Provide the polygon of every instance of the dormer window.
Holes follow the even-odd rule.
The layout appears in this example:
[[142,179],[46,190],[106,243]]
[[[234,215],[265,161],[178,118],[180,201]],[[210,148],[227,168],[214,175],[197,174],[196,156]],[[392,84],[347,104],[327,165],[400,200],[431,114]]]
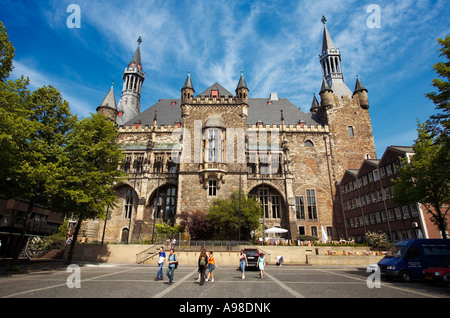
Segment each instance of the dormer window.
[[123,115],[123,112],[120,112],[116,115],[119,115],[119,117]]
[[219,91],[217,90],[211,90],[211,98],[218,98],[219,96]]

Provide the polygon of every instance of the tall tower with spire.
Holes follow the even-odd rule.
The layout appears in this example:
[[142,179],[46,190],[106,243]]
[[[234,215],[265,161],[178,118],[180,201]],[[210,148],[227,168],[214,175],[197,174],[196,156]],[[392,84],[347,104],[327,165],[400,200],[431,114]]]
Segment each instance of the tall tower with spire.
[[341,66],[341,57],[339,49],[335,47],[330,35],[326,26],[327,19],[323,15],[321,20],[324,26],[323,36],[322,51],[319,57],[322,68],[324,78],[328,83],[329,87],[333,90],[336,95],[341,96],[351,96],[352,93],[345,83]]
[[127,68],[125,68],[123,76],[123,86],[121,98],[118,105],[118,115],[116,121],[118,125],[123,125],[140,114],[140,100],[142,85],[145,79],[145,74],[143,71],[140,52],[140,45],[142,42],[141,36],[137,39],[138,46],[132,59]]
[[323,73],[323,78],[320,91],[320,103],[314,99],[312,104],[311,111],[317,114],[323,123],[329,126],[330,134],[327,138],[328,147],[330,148],[332,175],[333,182],[339,180],[345,170],[360,166],[363,160],[376,158],[375,148],[369,111],[369,106],[367,90],[358,78],[353,93],[344,82],[344,78],[341,66],[341,53],[334,45],[326,25],[327,19],[322,15],[322,22],[324,26],[323,36],[322,51],[319,58]]

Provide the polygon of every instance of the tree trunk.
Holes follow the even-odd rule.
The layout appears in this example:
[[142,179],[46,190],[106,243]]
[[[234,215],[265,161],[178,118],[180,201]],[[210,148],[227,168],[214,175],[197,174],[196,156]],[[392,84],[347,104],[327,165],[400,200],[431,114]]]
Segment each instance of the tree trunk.
[[66,265],[70,265],[72,263],[72,259],[74,251],[75,246],[77,241],[78,234],[83,220],[83,213],[80,213],[80,215],[76,226],[75,231],[73,235],[72,242],[71,242],[67,260],[66,261]]
[[35,204],[36,200],[35,198],[32,198],[29,203],[28,206],[26,213],[25,219],[23,225],[22,232],[19,240],[19,244],[18,244],[16,249],[13,254],[13,258],[11,262],[11,265],[16,265],[18,261],[19,255],[23,246],[25,245],[25,236],[27,232],[30,217]]
[[436,204],[435,203],[434,208],[436,211],[436,218],[437,226],[442,235],[443,240],[444,239],[447,239],[447,232],[446,234],[447,226],[447,222],[445,218],[439,205],[440,204]]

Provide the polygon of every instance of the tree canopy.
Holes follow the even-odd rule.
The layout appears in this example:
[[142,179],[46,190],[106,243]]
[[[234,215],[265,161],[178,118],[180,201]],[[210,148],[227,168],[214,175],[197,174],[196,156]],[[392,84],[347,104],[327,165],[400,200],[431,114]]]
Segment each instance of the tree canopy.
[[[216,199],[209,208],[206,218],[214,224],[215,231],[221,240],[222,239],[234,240],[241,239],[246,240],[250,238],[250,232],[257,229],[260,225],[259,220],[262,214],[262,211],[260,202],[254,198],[248,197],[244,192],[239,199],[239,192],[234,191],[229,199]],[[241,236],[239,239],[239,226]]]
[[395,180],[392,188],[393,196],[392,201],[402,205],[406,205],[418,202],[424,206],[431,217],[431,219],[441,232],[445,239],[447,223],[446,216],[448,212],[450,201],[450,162],[449,154],[441,144],[433,144],[434,139],[431,135],[426,124],[420,124],[418,130],[418,136],[413,146],[414,154],[408,163],[408,158],[404,159],[400,168],[400,177]]
[[115,124],[102,115],[96,114],[81,120],[70,112],[69,103],[63,99],[61,92],[53,86],[45,86],[30,92],[28,88],[29,80],[22,77],[15,81],[8,79],[13,66],[14,48],[8,37],[4,25],[0,21],[0,148],[0,194],[10,199],[22,199],[28,201],[28,208],[25,214],[20,241],[14,254],[13,264],[17,261],[18,255],[23,244],[30,217],[35,204],[70,217],[78,218],[77,232],[82,221],[88,218],[104,217],[105,206],[112,206],[116,200],[113,188],[114,183],[123,175],[118,169],[122,159],[122,154],[116,141],[117,133]]

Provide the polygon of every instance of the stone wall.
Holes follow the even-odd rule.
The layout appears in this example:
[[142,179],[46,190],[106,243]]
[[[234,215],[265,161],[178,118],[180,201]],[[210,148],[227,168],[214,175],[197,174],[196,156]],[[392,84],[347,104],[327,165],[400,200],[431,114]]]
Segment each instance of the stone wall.
[[[367,266],[380,260],[384,256],[376,255],[364,255],[369,249],[365,247],[360,247],[344,246],[340,247],[322,246],[318,247],[312,246],[257,246],[258,249],[266,255],[265,258],[268,263],[272,265],[276,264],[277,260],[277,256],[283,256],[285,265],[358,265]],[[148,245],[124,244],[101,245],[81,244],[77,244],[73,257],[73,261],[109,263],[135,264],[137,254],[148,249],[150,253],[159,252],[159,246]],[[222,265],[234,265],[238,266],[239,260],[239,252],[222,252],[218,251],[213,253],[219,267]],[[175,250],[181,266],[182,265],[191,266],[196,266],[198,261],[199,252],[192,252],[180,250]],[[157,257],[146,260],[144,264],[148,265],[157,263]],[[348,252],[358,253],[360,255],[342,255],[344,251],[348,254]],[[337,255],[328,255],[328,251],[335,251]],[[67,258],[68,247],[63,257]]]

